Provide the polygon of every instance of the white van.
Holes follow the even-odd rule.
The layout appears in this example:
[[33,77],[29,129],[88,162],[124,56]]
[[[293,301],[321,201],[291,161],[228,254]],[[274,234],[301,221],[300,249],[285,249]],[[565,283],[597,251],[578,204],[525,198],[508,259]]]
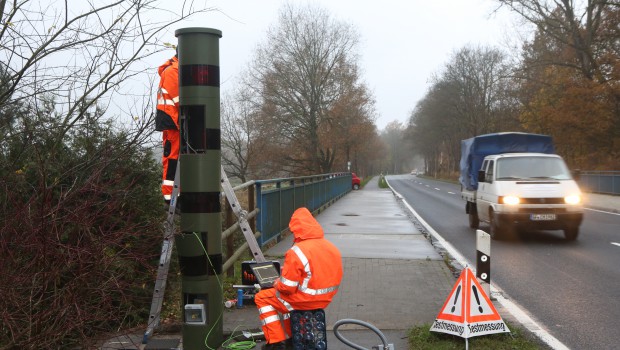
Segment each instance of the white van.
[[489,223],[490,235],[494,238],[520,228],[547,230],[563,230],[566,240],[575,240],[579,233],[579,227],[583,218],[583,207],[581,201],[581,192],[562,158],[554,154],[532,153],[508,153],[486,156],[478,173],[478,191],[463,191],[461,196],[469,202],[470,227],[477,229],[480,221]]

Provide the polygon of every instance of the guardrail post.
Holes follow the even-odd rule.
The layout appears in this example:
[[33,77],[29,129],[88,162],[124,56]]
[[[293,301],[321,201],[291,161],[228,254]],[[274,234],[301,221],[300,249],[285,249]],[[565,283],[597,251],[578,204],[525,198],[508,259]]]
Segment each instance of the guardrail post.
[[255,184],[256,194],[256,204],[259,209],[258,215],[255,220],[256,222],[256,230],[261,233],[259,239],[259,243],[262,247],[264,243],[264,238],[263,221],[264,209],[262,191],[262,186],[259,182]]
[[[248,190],[248,212],[253,212],[256,207],[255,204],[255,194],[254,187],[249,185]],[[252,231],[252,232],[256,233],[256,219],[252,218],[249,222],[250,227]]]

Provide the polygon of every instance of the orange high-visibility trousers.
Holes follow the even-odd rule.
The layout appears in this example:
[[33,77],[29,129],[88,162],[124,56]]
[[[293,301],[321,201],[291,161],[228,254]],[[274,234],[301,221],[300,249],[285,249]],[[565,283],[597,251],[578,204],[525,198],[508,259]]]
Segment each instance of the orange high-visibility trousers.
[[282,299],[276,289],[270,288],[271,289],[262,290],[255,295],[254,301],[259,312],[259,317],[261,321],[262,327],[267,343],[276,343],[286,340],[291,334],[290,316],[289,312],[292,311],[292,306]]
[[162,132],[163,136],[163,153],[162,157],[163,173],[162,185],[161,187],[164,200],[169,203],[172,194],[175,174],[179,156],[180,138],[180,134],[178,130],[165,130]]

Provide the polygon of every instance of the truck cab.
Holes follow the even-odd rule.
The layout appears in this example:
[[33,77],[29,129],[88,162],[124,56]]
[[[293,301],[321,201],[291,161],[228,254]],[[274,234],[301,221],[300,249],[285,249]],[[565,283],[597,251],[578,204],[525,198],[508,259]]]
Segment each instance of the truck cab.
[[540,230],[563,230],[566,240],[575,240],[579,233],[579,227],[583,218],[583,207],[581,201],[581,191],[561,157],[555,154],[529,153],[498,154],[486,156],[478,173],[478,187],[466,209],[470,215],[470,227],[477,228],[480,221],[489,223],[490,235],[494,238],[521,228]]

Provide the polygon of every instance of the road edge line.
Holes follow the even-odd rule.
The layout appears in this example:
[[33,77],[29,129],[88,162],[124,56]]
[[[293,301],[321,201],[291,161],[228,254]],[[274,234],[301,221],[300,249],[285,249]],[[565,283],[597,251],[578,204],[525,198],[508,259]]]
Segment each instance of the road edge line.
[[[528,313],[514,303],[503,296],[504,292],[491,283],[491,286],[494,290],[493,296],[516,320],[520,322],[522,326],[535,335],[546,344],[555,350],[569,350],[568,347],[541,327],[532,318]],[[464,267],[471,265],[458,251],[437,232],[423,219],[418,214],[409,204],[401,194],[393,189],[386,177],[385,180],[391,190],[398,199],[401,200],[406,207],[448,253],[453,258]]]

